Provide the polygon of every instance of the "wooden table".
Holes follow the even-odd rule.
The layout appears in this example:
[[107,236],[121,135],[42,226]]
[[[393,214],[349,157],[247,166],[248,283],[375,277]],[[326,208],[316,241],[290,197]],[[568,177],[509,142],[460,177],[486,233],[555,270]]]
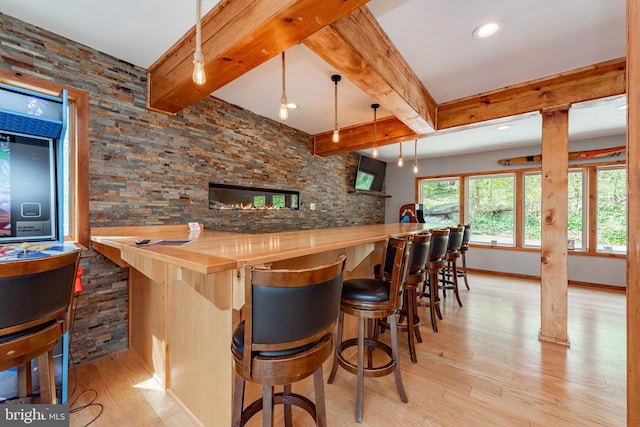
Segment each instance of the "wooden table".
[[[239,310],[244,302],[244,265],[266,265],[276,268],[303,268],[333,261],[341,253],[347,253],[346,277],[371,276],[373,263],[378,262],[384,241],[390,236],[401,236],[426,230],[426,224],[399,223],[263,234],[248,234],[208,231],[190,234],[187,225],[113,228],[93,228],[91,239],[96,250],[122,267],[129,267],[129,347],[136,352],[168,393],[198,422],[206,426],[230,425],[233,369],[230,346],[233,327],[239,320]],[[152,245],[159,240],[183,240],[194,240],[181,246],[166,246]],[[135,245],[138,239],[150,239],[150,245]]]

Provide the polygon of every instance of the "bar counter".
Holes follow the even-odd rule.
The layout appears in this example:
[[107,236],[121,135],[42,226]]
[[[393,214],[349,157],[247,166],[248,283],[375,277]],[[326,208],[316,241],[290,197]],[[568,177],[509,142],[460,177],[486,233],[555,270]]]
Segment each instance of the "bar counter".
[[[278,268],[305,268],[333,261],[342,253],[348,254],[345,278],[372,275],[372,264],[379,261],[383,243],[389,235],[398,237],[426,230],[428,225],[416,223],[398,223],[261,234],[249,234],[211,231],[189,232],[188,225],[91,228],[91,238],[94,249],[122,267],[129,268],[129,347],[140,356],[146,367],[163,386],[169,395],[198,423],[204,426],[230,425],[233,369],[230,345],[233,328],[240,320],[239,311],[244,303],[244,266],[251,265]],[[179,246],[153,245],[159,241],[188,240],[192,241]],[[149,244],[137,246],[136,241],[148,238]],[[260,388],[250,392],[260,393]]]

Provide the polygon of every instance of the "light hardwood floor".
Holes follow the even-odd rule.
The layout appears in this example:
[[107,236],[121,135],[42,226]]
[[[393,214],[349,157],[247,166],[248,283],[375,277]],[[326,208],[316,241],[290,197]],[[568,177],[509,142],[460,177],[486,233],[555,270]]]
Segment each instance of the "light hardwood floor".
[[[424,342],[417,345],[418,363],[412,364],[409,358],[405,336],[400,336],[402,373],[409,400],[408,404],[401,403],[394,386],[393,377],[365,378],[364,426],[626,426],[626,334],[625,293],[573,287],[569,289],[569,329],[570,348],[537,340],[540,323],[539,285],[536,281],[476,274],[469,274],[471,291],[461,290],[464,307],[459,308],[451,294],[443,304],[443,321],[439,321],[439,333],[432,332],[426,309],[421,309],[423,321],[421,332]],[[102,404],[105,409],[92,426],[192,426],[192,422],[157,386],[141,366],[135,354],[124,352],[76,366],[77,390],[70,402],[83,390],[94,389],[98,392],[96,402]],[[354,377],[341,369],[333,385],[325,384],[329,426],[358,426],[354,419],[356,386]],[[99,411],[99,407],[95,406],[73,413],[70,418],[72,427],[86,425]],[[309,426],[314,424],[308,415],[294,410],[294,426]],[[84,393],[73,407],[87,402],[90,393]]]

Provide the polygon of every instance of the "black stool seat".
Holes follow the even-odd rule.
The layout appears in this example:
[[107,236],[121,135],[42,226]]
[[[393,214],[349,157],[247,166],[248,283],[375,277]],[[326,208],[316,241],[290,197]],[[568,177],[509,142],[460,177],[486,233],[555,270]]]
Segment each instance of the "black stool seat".
[[370,278],[356,278],[343,281],[342,299],[366,302],[380,302],[389,300],[390,287],[388,282],[381,280]]

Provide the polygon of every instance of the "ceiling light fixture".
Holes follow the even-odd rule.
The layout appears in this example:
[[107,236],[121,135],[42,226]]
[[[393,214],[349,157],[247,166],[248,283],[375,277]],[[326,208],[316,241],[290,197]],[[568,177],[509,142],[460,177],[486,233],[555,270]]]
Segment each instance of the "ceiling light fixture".
[[201,85],[205,84],[206,80],[206,76],[204,68],[204,58],[201,49],[201,0],[196,0],[196,43],[193,62],[194,66],[192,76],[194,83]]
[[403,165],[402,145],[402,142],[400,142],[399,145],[400,150],[399,152],[398,163],[397,161],[398,167],[402,167]]
[[339,137],[338,116],[338,104],[337,100],[338,92],[338,83],[341,79],[340,75],[335,74],[331,76],[331,80],[335,83],[334,98],[334,128],[332,137],[332,141],[335,143],[339,142],[340,136]]
[[492,20],[482,24],[475,28],[473,32],[473,37],[478,40],[485,39],[494,35],[498,33],[501,29],[503,25],[501,20]]
[[286,120],[288,117],[288,105],[285,88],[285,53],[284,50],[281,54],[282,66],[282,90],[280,103],[279,114],[279,118],[282,120]]
[[370,105],[373,108],[374,112],[373,133],[373,146],[372,157],[377,159],[378,155],[377,142],[377,109],[380,105],[376,103]]
[[416,139],[414,143],[414,158],[413,169],[413,173],[418,173],[417,153],[417,144],[418,140]]
[[623,105],[618,106],[617,109],[622,110],[626,110],[627,108],[627,104],[623,104]]
[[497,130],[506,130],[510,128],[510,125],[502,125],[498,127],[497,126]]

